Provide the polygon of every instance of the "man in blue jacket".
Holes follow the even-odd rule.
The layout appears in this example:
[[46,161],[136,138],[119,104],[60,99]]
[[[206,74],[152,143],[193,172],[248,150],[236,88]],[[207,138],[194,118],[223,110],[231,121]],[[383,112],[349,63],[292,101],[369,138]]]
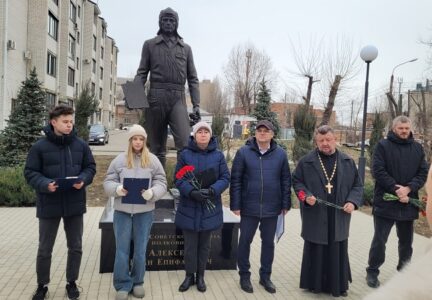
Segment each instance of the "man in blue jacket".
[[[428,166],[425,160],[425,156],[422,146],[414,140],[411,130],[411,120],[405,116],[398,116],[393,120],[392,129],[388,134],[386,139],[382,139],[376,146],[373,158],[372,172],[375,182],[373,207],[374,223],[374,235],[370,249],[366,280],[368,286],[375,288],[381,284],[378,279],[379,267],[385,262],[385,246],[392,227],[396,223],[397,234],[399,241],[398,245],[399,261],[396,270],[400,271],[410,260],[412,255],[413,230],[413,224],[419,213],[418,208],[409,203],[409,198],[418,198],[418,191],[425,183],[428,172]],[[385,193],[396,195],[400,201],[384,201],[383,197]]]
[[[61,218],[63,220],[67,242],[68,254],[66,268],[66,291],[69,299],[78,299],[80,293],[75,282],[78,278],[82,254],[83,215],[86,211],[86,200],[85,187],[92,183],[96,170],[95,162],[90,149],[86,142],[77,137],[73,124],[73,118],[74,110],[70,107],[61,105],[54,108],[49,115],[50,123],[44,129],[45,137],[37,141],[30,149],[25,166],[24,175],[28,183],[36,190],[37,196],[36,204],[39,221],[39,242],[36,267],[38,287],[33,296],[32,300],[41,300],[46,298],[48,291],[48,284],[50,280],[50,271],[52,252]],[[67,177],[76,177],[69,188],[65,185],[60,185],[60,180]]]
[[290,192],[291,188],[291,176],[286,152],[273,140],[274,130],[272,123],[266,120],[257,122],[255,137],[250,139],[246,143],[236,154],[232,167],[230,193],[230,207],[234,214],[241,216],[240,227],[240,236],[238,250],[238,264],[241,288],[246,292],[253,293],[253,289],[250,279],[250,246],[258,226],[261,232],[262,245],[261,252],[260,284],[270,293],[276,293],[276,288],[270,279],[274,254],[274,240],[278,216],[281,212],[285,215],[291,206]]

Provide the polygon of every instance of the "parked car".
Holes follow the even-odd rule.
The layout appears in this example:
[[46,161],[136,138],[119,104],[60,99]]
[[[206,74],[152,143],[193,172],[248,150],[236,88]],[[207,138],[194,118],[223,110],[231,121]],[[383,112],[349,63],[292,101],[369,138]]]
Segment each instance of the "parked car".
[[90,126],[89,133],[89,141],[88,139],[89,144],[108,144],[109,140],[109,134],[108,130],[104,125],[100,124],[94,124]]
[[355,144],[353,143],[343,142],[345,143],[342,143],[343,146],[350,147],[355,147]]
[[[365,147],[369,147],[370,145],[370,141],[371,140],[367,139],[365,141]],[[355,144],[356,147],[361,147],[361,143],[362,143],[361,141],[357,141]]]

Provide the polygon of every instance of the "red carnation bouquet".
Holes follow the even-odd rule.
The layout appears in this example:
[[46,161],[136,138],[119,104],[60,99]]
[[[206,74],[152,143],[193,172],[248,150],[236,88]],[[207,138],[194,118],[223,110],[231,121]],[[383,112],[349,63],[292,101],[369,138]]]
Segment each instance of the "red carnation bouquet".
[[[338,209],[343,210],[343,207],[340,206],[325,200],[324,200],[317,197],[316,198],[317,203],[332,207]],[[297,194],[298,199],[302,202],[305,202],[307,197],[313,196],[314,195],[304,192],[306,191],[300,190],[299,190]]]
[[[423,196],[421,200],[419,199],[409,197],[409,203],[419,208],[420,209],[420,213],[424,216],[426,216],[426,206],[427,198]],[[399,200],[399,197],[395,195],[389,193],[385,193],[383,196],[383,200],[388,201],[394,201]]]
[[[195,169],[195,167],[191,165],[185,165],[177,172],[175,176],[177,180],[183,179],[190,183],[194,188],[194,189],[199,190],[201,189],[201,184],[198,180],[193,172]],[[214,203],[213,203],[207,196],[204,201],[202,203],[206,208],[206,209],[210,211],[214,209],[215,207]]]

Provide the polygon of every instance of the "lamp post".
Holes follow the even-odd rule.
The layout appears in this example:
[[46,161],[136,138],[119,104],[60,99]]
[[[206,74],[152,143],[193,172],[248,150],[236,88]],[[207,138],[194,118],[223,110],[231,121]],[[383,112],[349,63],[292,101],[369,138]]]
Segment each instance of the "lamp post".
[[401,63],[395,66],[392,71],[391,75],[390,84],[390,93],[394,92],[393,91],[393,88],[394,74],[395,69],[402,65],[409,63],[414,62],[418,60],[418,58],[414,58],[414,59],[409,60]]
[[[390,81],[389,93],[392,95],[393,95],[393,91],[394,73],[395,69],[402,65],[409,63],[414,62],[418,60],[418,58],[414,58],[414,59],[409,60],[401,63],[395,66],[392,71]],[[401,88],[401,83],[403,82],[399,82],[399,87],[398,106],[400,106],[396,109],[399,109],[400,113],[402,113],[402,102],[400,90]],[[399,112],[396,112],[396,116],[398,113]]]
[[363,119],[362,130],[361,147],[361,151],[359,159],[359,174],[363,183],[365,178],[365,173],[366,159],[364,154],[365,150],[366,123],[367,119],[367,107],[368,97],[369,75],[369,66],[372,61],[375,60],[378,54],[377,47],[370,45],[363,47],[360,53],[361,59],[366,62],[367,66],[366,75],[365,87],[364,104]]

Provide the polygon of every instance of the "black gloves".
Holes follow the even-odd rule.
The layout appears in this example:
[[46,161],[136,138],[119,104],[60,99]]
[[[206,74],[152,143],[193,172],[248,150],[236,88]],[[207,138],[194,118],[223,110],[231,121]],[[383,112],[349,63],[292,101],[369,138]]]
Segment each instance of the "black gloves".
[[206,198],[207,198],[211,201],[213,202],[215,197],[214,192],[215,191],[211,188],[207,188],[209,189],[201,189],[200,191],[201,195],[202,195]]
[[214,189],[210,188],[208,189],[193,190],[190,194],[190,198],[195,201],[198,202],[202,202],[207,200],[214,201],[215,197]]
[[201,202],[205,201],[205,197],[201,194],[200,190],[193,190],[192,192],[191,190],[190,197],[191,199],[197,202]]

